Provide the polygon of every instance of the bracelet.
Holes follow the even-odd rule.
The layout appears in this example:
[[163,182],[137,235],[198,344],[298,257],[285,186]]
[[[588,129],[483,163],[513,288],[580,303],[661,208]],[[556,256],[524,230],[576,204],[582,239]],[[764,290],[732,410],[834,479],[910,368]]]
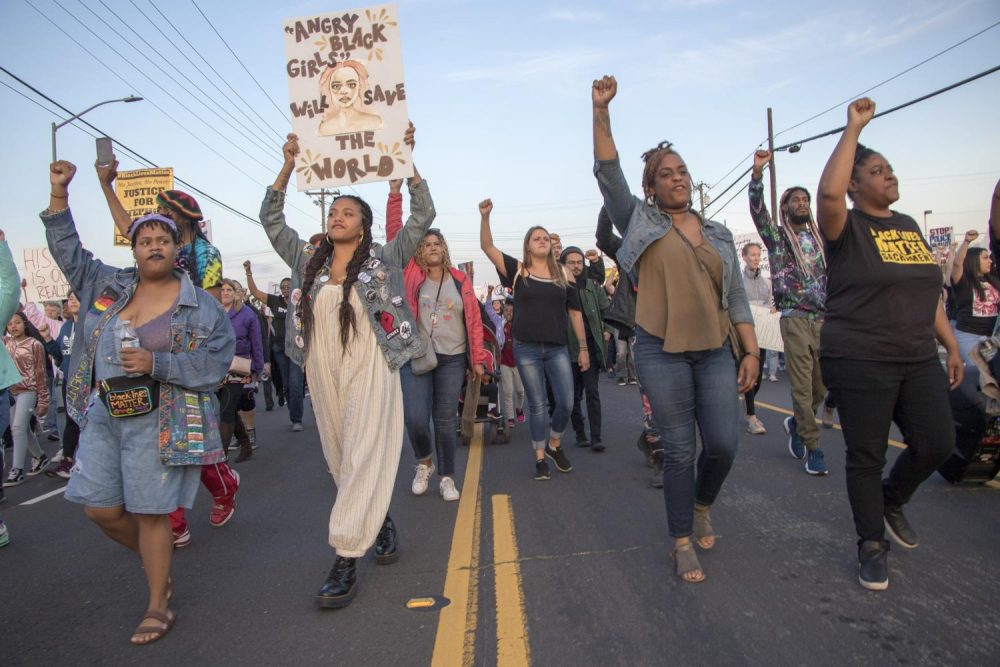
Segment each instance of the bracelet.
[[745,358],[749,356],[754,358],[758,360],[759,361],[761,360],[760,353],[746,352],[742,355],[742,358]]
[[68,199],[68,194],[66,195],[57,195],[53,193],[50,192],[50,197],[60,199]]

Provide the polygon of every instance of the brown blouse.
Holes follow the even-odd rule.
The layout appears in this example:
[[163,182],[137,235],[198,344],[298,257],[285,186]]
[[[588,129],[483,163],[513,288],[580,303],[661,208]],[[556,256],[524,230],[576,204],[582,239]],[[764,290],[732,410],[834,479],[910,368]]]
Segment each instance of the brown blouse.
[[672,227],[664,236],[648,246],[640,258],[636,321],[647,333],[664,339],[664,352],[675,353],[709,350],[721,347],[728,335],[730,325],[728,316],[721,306],[723,263],[721,255],[706,239],[695,248],[685,239],[676,227]]

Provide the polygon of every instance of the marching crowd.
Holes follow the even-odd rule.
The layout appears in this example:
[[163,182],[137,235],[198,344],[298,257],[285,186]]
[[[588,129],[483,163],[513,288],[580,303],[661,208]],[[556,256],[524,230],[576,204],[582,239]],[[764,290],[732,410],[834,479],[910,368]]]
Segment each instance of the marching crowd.
[[[900,196],[888,159],[857,141],[876,108],[867,97],[848,106],[848,123],[813,193],[799,186],[784,192],[776,220],[764,205],[762,174],[771,154],[759,150],[754,157],[748,205],[770,261],[770,282],[760,272],[762,249],[756,242],[737,249],[729,229],[691,208],[692,183],[686,163],[671,143],[663,141],[642,155],[642,196],[632,194],[611,132],[610,107],[618,88],[613,76],[595,81],[592,89],[594,172],[604,204],[595,219],[596,251],[567,246],[541,226],[527,230],[519,258],[493,244],[491,199],[480,202],[480,243],[502,283],[477,300],[471,277],[452,264],[445,235],[430,226],[436,215],[428,183],[416,169],[407,182],[410,212],[404,224],[402,180],[390,182],[385,245],[373,240],[373,207],[355,195],[339,195],[330,207],[327,232],[304,240],[284,219],[285,192],[299,150],[295,134],[283,146],[283,166],[264,196],[259,216],[271,245],[290,270],[276,295],[262,291],[245,261],[245,284],[223,274],[221,252],[201,233],[198,201],[180,190],[160,193],[157,213],[131,220],[113,193],[116,163],[96,170],[116,226],[131,242],[134,267],[110,267],[83,247],[68,203],[76,168],[64,160],[51,164],[49,205],[41,216],[49,248],[72,289],[63,303],[23,304],[14,260],[0,232],[0,318],[7,322],[6,355],[0,354],[0,433],[8,428],[12,449],[3,471],[5,488],[39,473],[68,480],[66,493],[107,536],[140,556],[149,587],[149,605],[130,641],[140,645],[158,640],[173,627],[171,564],[173,551],[191,543],[184,511],[192,507],[200,480],[213,497],[210,524],[223,527],[236,512],[241,464],[254,456],[256,396],[288,408],[291,432],[303,431],[306,382],[322,449],[337,490],[327,529],[335,563],[315,597],[320,607],[346,607],[357,594],[356,561],[373,548],[379,565],[398,559],[398,536],[388,510],[405,438],[414,450],[413,494],[424,494],[434,480],[444,501],[459,500],[455,464],[463,384],[480,381],[491,402],[489,418],[507,429],[527,420],[536,481],[573,470],[562,436],[572,426],[577,446],[604,451],[599,380],[609,370],[621,385],[638,385],[637,442],[663,492],[676,576],[689,583],[706,579],[696,550],[716,547],[711,514],[736,457],[741,432],[766,433],[753,399],[763,379],[776,380],[780,354],[759,348],[750,304],[777,312],[794,414],[784,421],[790,454],[813,476],[827,475],[819,428],[837,409],[847,449],[846,481],[858,539],[859,582],[872,591],[888,587],[888,536],[907,549],[919,543],[902,507],[955,446],[948,401],[972,348],[995,333],[1000,284],[988,250],[970,247],[972,231],[948,271],[950,319],[944,308],[942,273],[913,219],[890,208]],[[895,421],[908,445],[883,479],[890,425]],[[1000,244],[1000,183],[991,206],[990,244]],[[38,437],[61,442],[61,451],[49,461]],[[55,415],[61,409],[67,415],[60,433]],[[10,540],[0,521],[0,547]],[[404,140],[414,146],[412,124]]]

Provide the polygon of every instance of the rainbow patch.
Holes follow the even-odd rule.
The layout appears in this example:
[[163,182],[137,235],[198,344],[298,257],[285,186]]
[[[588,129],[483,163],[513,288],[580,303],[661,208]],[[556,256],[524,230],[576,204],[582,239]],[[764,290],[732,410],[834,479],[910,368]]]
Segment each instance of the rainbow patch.
[[92,311],[96,313],[102,313],[114,303],[114,299],[106,295],[102,295],[92,304]]

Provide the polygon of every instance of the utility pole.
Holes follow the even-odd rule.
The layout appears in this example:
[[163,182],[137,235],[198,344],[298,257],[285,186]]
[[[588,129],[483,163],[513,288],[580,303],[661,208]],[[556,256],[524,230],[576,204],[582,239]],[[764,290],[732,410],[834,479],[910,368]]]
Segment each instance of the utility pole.
[[772,108],[768,107],[767,112],[768,148],[770,155],[769,163],[770,175],[770,188],[771,210],[772,220],[776,222],[780,219],[777,203],[776,176],[774,154],[774,138],[772,112]]
[[706,208],[710,202],[710,198],[706,196],[704,190],[708,186],[703,182],[699,182],[694,186],[698,190],[700,206],[699,210],[703,218],[704,217]]
[[319,198],[319,201],[313,201],[317,205],[321,207],[321,227],[320,231],[325,234],[327,231],[327,208],[326,204],[328,195],[332,200],[340,195],[339,190],[329,190],[325,188],[320,190],[306,191],[305,194]]

